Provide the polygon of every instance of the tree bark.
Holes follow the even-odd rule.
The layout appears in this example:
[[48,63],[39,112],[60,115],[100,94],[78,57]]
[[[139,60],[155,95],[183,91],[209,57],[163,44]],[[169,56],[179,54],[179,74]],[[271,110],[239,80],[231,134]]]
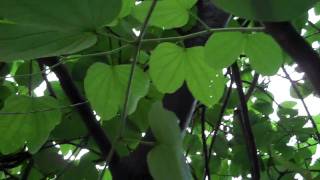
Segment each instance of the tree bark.
[[309,44],[295,29],[289,22],[279,22],[275,23],[265,22],[266,31],[275,39],[282,48],[298,65],[306,74],[308,78],[312,84],[317,94],[320,95],[320,59],[318,54]]

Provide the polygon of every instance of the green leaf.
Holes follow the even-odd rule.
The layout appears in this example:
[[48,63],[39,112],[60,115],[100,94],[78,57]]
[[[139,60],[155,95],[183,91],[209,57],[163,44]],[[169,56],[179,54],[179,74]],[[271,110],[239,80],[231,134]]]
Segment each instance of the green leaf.
[[34,160],[35,165],[42,174],[49,174],[56,173],[62,170],[67,164],[68,166],[68,161],[65,161],[62,156],[58,154],[58,150],[56,149],[45,149],[45,150],[38,152],[40,153],[35,154],[33,158]]
[[12,153],[23,147],[25,143],[26,143],[30,152],[33,153],[37,152],[39,149],[47,139],[51,131],[60,121],[61,117],[61,112],[58,108],[58,104],[54,98],[48,97],[39,97],[17,96],[11,96],[6,100],[4,108],[2,109],[0,113],[18,113],[16,114],[0,114],[0,131],[2,134],[0,137],[1,144],[0,145],[0,151],[4,154]]
[[96,31],[104,25],[109,23],[117,17],[121,8],[121,1],[115,0],[94,0],[90,1],[84,0],[71,0],[67,1],[59,0],[54,1],[52,0],[44,2],[40,0],[0,0],[0,17],[4,17],[9,22],[0,22],[0,59],[3,61],[11,61],[17,59],[23,59],[27,60],[35,58],[61,55],[66,54],[71,54],[87,48],[93,45],[97,42]]
[[312,179],[311,176],[310,172],[307,170],[301,167],[297,164],[293,163],[290,161],[281,156],[277,155],[273,152],[272,153],[273,154],[272,156],[274,160],[277,164],[281,164],[283,166],[288,170],[299,173],[305,178],[308,179]]
[[180,87],[181,87],[185,78],[185,69],[184,64],[187,58],[184,52],[184,49],[171,43],[163,43],[159,45],[152,53],[149,64],[150,66],[150,75],[157,88],[160,92],[167,93],[172,93],[176,91]]
[[156,180],[165,180],[169,179],[180,180],[190,180],[192,179],[188,168],[183,157],[182,151],[177,152],[177,150],[166,145],[158,145],[152,149],[149,153],[147,159],[148,164],[152,177]]
[[229,153],[228,149],[229,147],[227,139],[222,135],[220,134],[219,133],[216,137],[216,138],[213,148],[214,152],[216,152],[218,156],[222,157],[223,158],[227,158]]
[[151,175],[152,175],[155,180],[164,180],[168,179],[183,180],[187,180],[191,179],[190,172],[183,156],[182,141],[178,124],[178,119],[172,112],[168,111],[163,108],[161,103],[155,103],[152,107],[149,116],[150,126],[153,133],[158,142],[158,144],[148,153],[147,160]]
[[204,52],[202,47],[196,47],[187,49],[187,63],[185,63],[186,80],[188,88],[189,88],[193,96],[201,102],[209,107],[210,107],[219,101],[219,100],[223,95],[226,81],[222,74],[218,73],[209,67],[204,61]]
[[20,24],[26,24],[35,26],[46,27],[51,29],[68,30],[72,29],[78,31],[94,30],[103,26],[113,21],[119,15],[121,8],[121,1],[117,0],[70,0],[66,1],[62,0],[47,0],[45,3],[41,0],[0,0],[1,5],[0,10],[0,16]]
[[72,112],[64,114],[62,120],[60,124],[55,127],[50,136],[56,140],[75,139],[80,137],[84,137],[88,133],[85,125],[82,120],[82,118],[77,111],[72,111]]
[[85,180],[98,179],[99,172],[98,171],[95,166],[95,163],[92,161],[98,159],[98,157],[89,153],[90,154],[86,154],[85,156],[81,158],[80,162],[77,166],[73,166],[69,168],[66,169],[66,171],[61,177],[62,180],[68,180],[72,179]]
[[128,0],[122,0],[122,6],[119,16],[119,18],[122,18],[128,16],[131,12],[134,6],[135,2],[136,1]]
[[150,75],[156,87],[163,93],[171,93],[175,92],[178,88],[182,86],[185,79],[187,84],[187,85],[194,97],[206,105],[211,106],[218,102],[223,94],[225,79],[218,73],[214,70],[209,67],[204,60],[204,49],[201,47],[196,47],[184,49],[174,44],[170,43],[162,43],[154,50],[151,56],[149,64],[150,64]]
[[221,33],[215,33],[210,37],[205,46],[205,52],[206,62],[212,67],[218,70],[225,68],[229,66],[234,62],[235,62],[239,55],[243,53],[243,48],[245,40],[245,35],[239,32],[223,32]]
[[252,68],[258,72],[263,75],[274,75],[278,70],[283,62],[283,58],[281,49],[280,48],[276,42],[269,36],[263,33],[254,33],[256,34],[251,34],[248,36],[248,40],[245,47],[245,52],[246,54],[249,58]]
[[14,77],[15,81],[20,85],[28,87],[30,83],[32,89],[33,89],[40,85],[43,80],[38,63],[34,61],[26,61],[26,62],[20,65],[17,70]]
[[[196,2],[196,0],[161,0],[163,1],[158,1],[150,19],[150,25],[156,26],[161,28],[170,29],[180,27],[186,25],[189,19],[189,11]],[[144,21],[152,3],[152,1],[144,1],[139,4],[133,9],[133,16],[139,20],[140,22],[144,22]]]
[[180,129],[178,125],[178,119],[173,112],[168,111],[163,108],[161,103],[157,103],[153,104],[151,109],[149,113],[149,119],[150,127],[155,137],[161,144],[165,144],[171,146],[178,146],[182,145],[181,143],[182,139],[180,133]]
[[94,34],[90,32],[64,31],[56,31],[40,27],[31,26],[16,24],[0,24],[0,57],[1,61],[12,61],[18,59],[23,59],[27,60],[35,58],[43,57],[56,56],[64,54],[71,54],[87,48],[95,44],[97,40]]
[[269,36],[263,33],[246,34],[238,32],[222,32],[213,34],[207,42],[205,46],[205,58],[207,63],[212,67],[218,70],[220,70],[229,66],[243,53],[249,57],[252,68],[258,72],[263,75],[272,75],[276,73],[283,62],[283,55],[281,49],[275,41]]
[[[306,98],[307,97],[313,92],[313,88],[310,82],[308,81],[307,81],[303,83],[296,82],[298,83],[295,83],[295,85],[299,92],[302,97],[302,98]],[[292,85],[291,84],[290,91],[290,96],[297,99],[301,99],[300,98],[297,94],[295,88],[294,89]]]
[[[115,116],[123,105],[129,77],[131,65],[123,65],[111,66],[101,63],[96,63],[91,66],[87,72],[87,75],[84,81],[84,85],[86,94],[94,109],[103,120],[108,120]],[[145,96],[148,92],[150,82],[148,76],[140,68],[136,68],[134,75],[134,78],[131,91],[131,95],[129,98],[128,110],[128,114],[132,114],[135,110],[140,99]]]
[[257,20],[264,21],[287,21],[292,20],[296,18],[309,9],[318,1],[316,0],[309,0],[305,1],[299,0],[212,0],[213,3],[224,10],[237,16],[243,17],[247,19]]

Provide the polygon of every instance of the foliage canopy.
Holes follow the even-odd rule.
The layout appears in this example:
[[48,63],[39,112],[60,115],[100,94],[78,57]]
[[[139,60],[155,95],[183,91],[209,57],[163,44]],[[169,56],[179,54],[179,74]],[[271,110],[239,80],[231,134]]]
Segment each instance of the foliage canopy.
[[[320,73],[320,60],[317,49],[312,49],[312,44],[319,43],[320,24],[308,21],[308,10],[312,8],[319,15],[320,6],[317,0],[146,0],[0,0],[0,179],[104,179],[146,179],[167,180],[212,179],[217,180],[238,177],[245,179],[293,179],[298,174],[305,179],[320,179],[320,160],[312,160],[320,140],[319,130],[320,116],[311,116],[304,99],[320,92]],[[291,83],[290,94],[296,101],[277,102],[268,88],[271,76],[276,76],[280,73]],[[286,67],[296,67],[296,71],[305,73],[301,79],[291,79]],[[298,114],[297,101],[302,101],[306,115]],[[44,90],[43,94],[37,92],[40,86]]]

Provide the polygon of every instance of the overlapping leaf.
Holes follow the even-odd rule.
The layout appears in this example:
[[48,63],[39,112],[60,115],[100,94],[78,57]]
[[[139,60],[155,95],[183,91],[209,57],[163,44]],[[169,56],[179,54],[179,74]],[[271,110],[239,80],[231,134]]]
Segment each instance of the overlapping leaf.
[[224,32],[213,34],[208,41],[205,46],[205,58],[209,65],[216,69],[220,69],[225,68],[231,65],[238,58],[240,54],[245,54],[249,59],[252,68],[261,74],[266,75],[272,75],[276,73],[280,67],[283,62],[283,57],[282,52],[280,48],[276,42],[269,36],[263,33],[244,34],[237,32]]
[[[101,63],[94,63],[89,69],[86,77],[84,81],[85,91],[89,100],[96,112],[100,115],[102,119],[106,120],[110,119],[116,115],[120,108],[122,108],[124,100],[130,72],[130,65],[125,65],[111,66]],[[129,98],[129,106],[128,113],[130,114],[134,112],[137,106],[139,99],[143,97],[147,94],[149,87],[149,79],[147,75],[139,68],[137,68],[135,73],[133,82],[132,86],[131,95]]]
[[155,180],[164,180],[168,179],[183,180],[187,180],[191,179],[191,175],[183,156],[182,141],[178,124],[177,117],[171,112],[164,110],[161,103],[155,103],[152,107],[149,113],[149,120],[151,129],[154,135],[157,140],[157,144],[149,153],[147,158],[148,164],[151,174]]
[[166,93],[171,93],[175,91],[181,86],[185,80],[188,86],[188,87],[196,99],[197,99],[208,106],[212,106],[219,100],[223,93],[225,81],[223,77],[216,71],[211,68],[205,63],[204,58],[204,53],[202,47],[197,47],[186,49],[184,49],[174,44],[170,43],[162,43],[155,49],[151,56],[150,63],[150,74],[153,81],[155,85],[161,92]]

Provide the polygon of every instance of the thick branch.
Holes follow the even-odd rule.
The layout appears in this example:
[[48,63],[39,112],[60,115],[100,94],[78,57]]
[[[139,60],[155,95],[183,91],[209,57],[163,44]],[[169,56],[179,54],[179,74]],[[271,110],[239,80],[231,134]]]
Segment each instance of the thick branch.
[[[95,141],[100,150],[102,154],[106,157],[111,149],[111,144],[109,140],[101,127],[99,123],[96,119],[91,108],[87,102],[82,104],[76,107],[76,108],[81,116],[90,134]],[[66,67],[62,64],[55,66],[60,61],[55,57],[48,58],[44,58],[39,61],[49,67],[53,67],[52,70],[55,73],[59,80],[62,88],[65,93],[71,102],[73,104],[85,102],[87,101],[80,92],[73,81]],[[118,160],[118,156],[114,155],[111,162]]]
[[246,142],[247,150],[251,165],[251,171],[252,179],[257,180],[261,179],[260,178],[260,167],[258,158],[256,145],[255,142],[253,133],[251,127],[249,118],[249,114],[247,106],[247,104],[244,92],[243,93],[243,88],[240,74],[239,69],[237,63],[232,64],[232,74],[236,83],[240,102],[240,111],[241,109],[240,118],[240,124],[242,128],[243,133],[245,142]]
[[306,74],[310,81],[314,87],[317,94],[320,95],[320,59],[318,53],[312,49],[312,48],[304,38],[300,36],[300,35],[289,22],[281,22],[277,23],[264,23],[266,30],[278,43],[292,58]]

